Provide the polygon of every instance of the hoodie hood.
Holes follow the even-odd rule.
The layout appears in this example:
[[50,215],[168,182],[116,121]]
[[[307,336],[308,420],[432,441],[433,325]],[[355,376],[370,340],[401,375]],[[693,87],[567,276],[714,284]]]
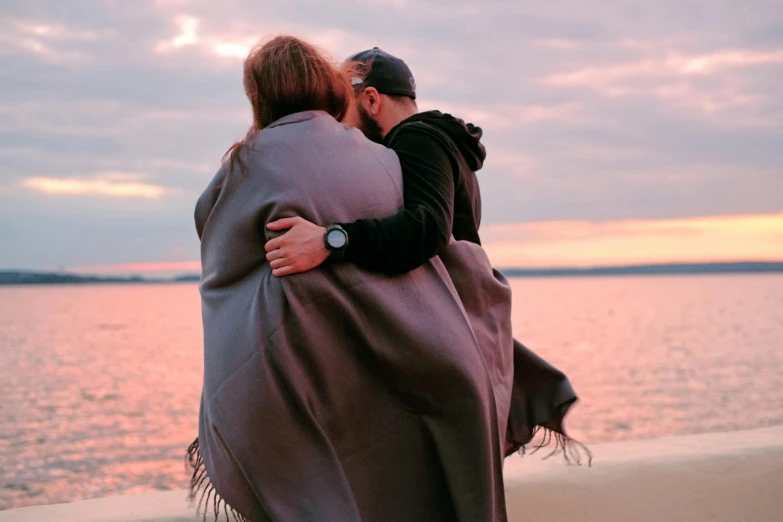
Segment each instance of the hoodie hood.
[[481,169],[486,156],[485,148],[480,141],[483,133],[481,128],[448,114],[444,114],[439,111],[427,111],[415,115],[403,121],[400,125],[416,122],[422,122],[437,128],[449,137],[463,157],[472,171],[477,171]]

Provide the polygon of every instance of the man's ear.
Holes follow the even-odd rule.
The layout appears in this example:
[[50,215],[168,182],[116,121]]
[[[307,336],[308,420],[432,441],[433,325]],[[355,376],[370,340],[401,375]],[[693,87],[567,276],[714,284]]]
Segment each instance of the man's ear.
[[369,87],[365,89],[363,94],[364,100],[364,105],[367,112],[372,116],[376,116],[380,110],[381,102],[381,97],[379,92],[373,87]]

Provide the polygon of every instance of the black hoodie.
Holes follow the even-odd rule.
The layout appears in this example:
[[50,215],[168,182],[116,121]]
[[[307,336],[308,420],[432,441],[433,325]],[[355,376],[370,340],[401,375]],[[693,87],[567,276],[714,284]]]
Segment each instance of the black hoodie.
[[480,244],[478,232],[481,213],[481,203],[478,182],[474,173],[482,167],[486,154],[480,140],[482,133],[480,128],[438,111],[430,111],[417,114],[401,122],[387,134],[384,144],[396,152],[400,159],[402,169],[404,196],[404,208],[396,215],[383,219],[370,219],[342,225],[348,233],[349,243],[344,258],[366,269],[393,274],[403,273],[415,269],[434,256],[448,243],[450,236]]

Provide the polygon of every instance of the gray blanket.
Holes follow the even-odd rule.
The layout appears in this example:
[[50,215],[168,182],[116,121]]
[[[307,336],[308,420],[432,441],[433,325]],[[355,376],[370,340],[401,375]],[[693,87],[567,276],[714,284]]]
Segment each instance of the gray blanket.
[[201,244],[203,274],[200,287],[203,310],[205,371],[200,414],[199,437],[189,451],[194,473],[192,491],[206,496],[207,504],[219,510],[218,498],[242,518],[255,521],[394,522],[428,521],[497,522],[506,520],[502,472],[514,372],[510,317],[510,289],[504,278],[492,269],[483,249],[470,243],[452,241],[441,255],[405,276],[391,277],[362,271],[351,265],[326,265],[313,271],[283,278],[273,277],[264,252],[265,223],[295,214],[320,224],[391,215],[402,205],[401,171],[395,154],[321,112],[305,112],[286,117],[252,136],[241,153],[247,173],[220,171],[200,198],[195,213]]

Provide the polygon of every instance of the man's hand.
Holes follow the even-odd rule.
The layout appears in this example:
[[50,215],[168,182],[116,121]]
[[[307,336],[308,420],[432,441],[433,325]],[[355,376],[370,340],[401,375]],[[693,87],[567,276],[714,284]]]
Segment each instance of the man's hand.
[[267,224],[267,228],[274,231],[289,229],[284,235],[268,241],[265,246],[266,256],[273,270],[273,275],[278,277],[307,271],[319,266],[329,257],[329,252],[324,243],[325,227],[318,226],[300,217],[284,218]]

